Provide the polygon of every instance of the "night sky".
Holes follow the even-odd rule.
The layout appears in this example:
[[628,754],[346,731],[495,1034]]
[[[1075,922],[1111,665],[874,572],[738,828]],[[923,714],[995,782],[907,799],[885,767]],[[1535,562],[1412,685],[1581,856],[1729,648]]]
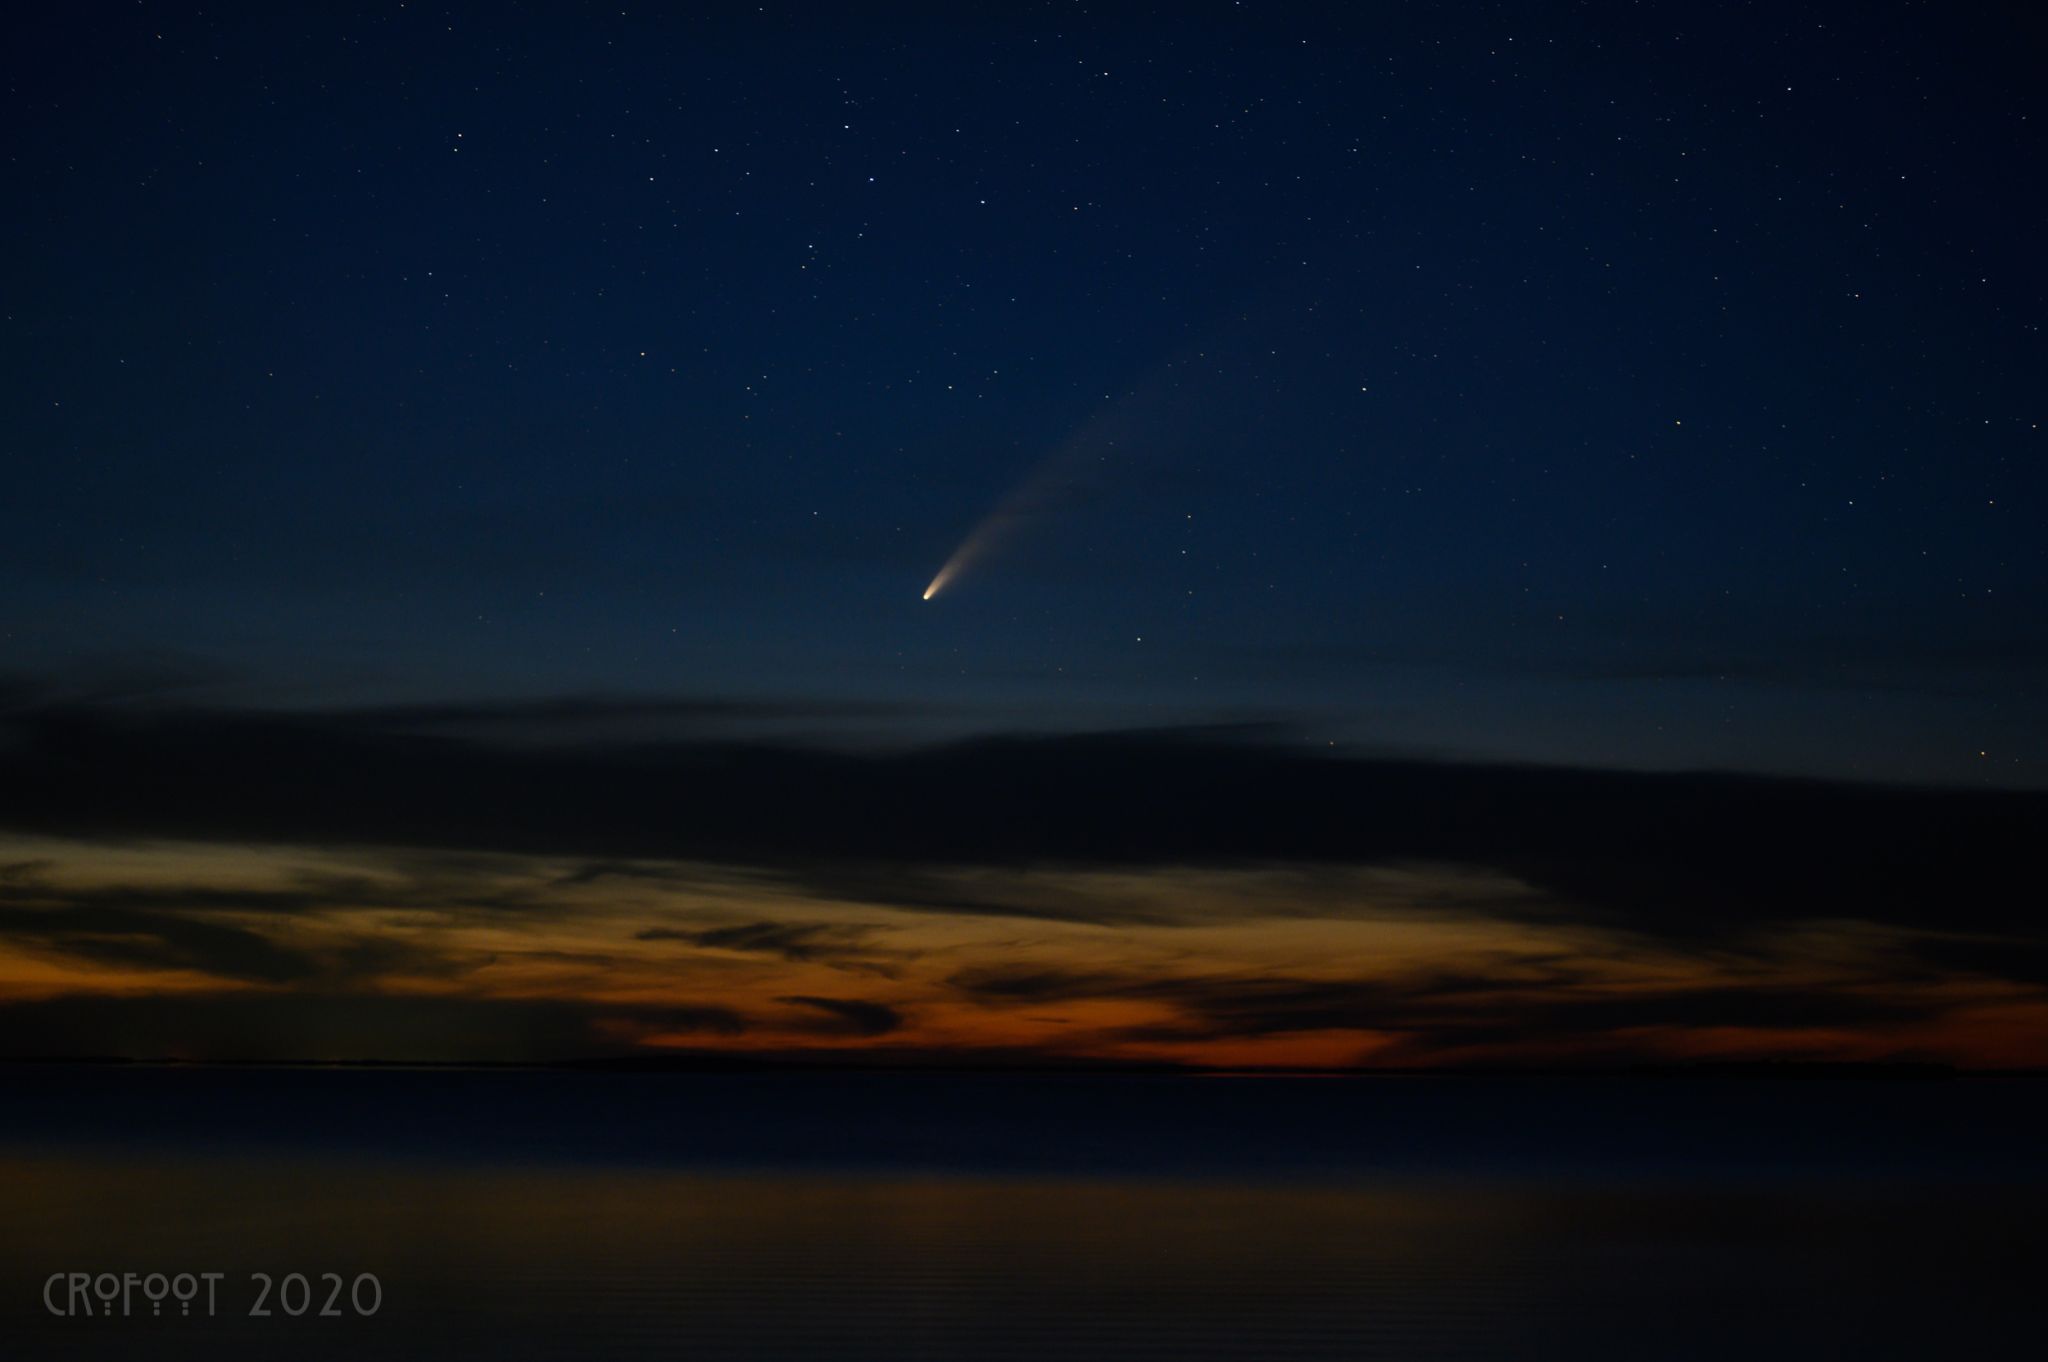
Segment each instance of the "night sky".
[[1321,1065],[1783,1057],[2048,1063],[2048,932],[2031,909],[2048,780],[2048,593],[2043,24],[2019,5],[1308,5],[1176,6],[298,6],[66,5],[8,19],[0,280],[0,1052],[553,1059],[644,1048]]

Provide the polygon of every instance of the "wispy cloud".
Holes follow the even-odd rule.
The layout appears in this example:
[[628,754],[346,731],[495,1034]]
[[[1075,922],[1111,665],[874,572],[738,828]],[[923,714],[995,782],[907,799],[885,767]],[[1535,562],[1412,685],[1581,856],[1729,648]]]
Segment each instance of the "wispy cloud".
[[[1274,728],[999,736],[912,748],[698,737],[649,741],[437,728],[469,707],[280,714],[126,703],[30,704],[0,718],[0,935],[0,991],[32,1037],[84,1046],[111,1027],[79,994],[163,995],[165,1011],[109,1001],[104,1017],[176,1017],[169,995],[318,997],[294,1018],[361,1016],[366,1037],[403,997],[441,998],[447,1016],[546,1019],[534,1034],[555,1050],[729,1041],[755,1048],[843,1044],[1133,1055],[1308,1054],[1414,1061],[1535,1049],[1654,1053],[1693,1045],[1906,1048],[2012,1058],[2043,1009],[2048,938],[2029,896],[2048,795],[1886,787],[1725,775],[1470,765],[1416,758],[1335,756]],[[213,1018],[262,1003],[193,1002],[194,1036]],[[584,712],[576,700],[542,710],[548,721]]]

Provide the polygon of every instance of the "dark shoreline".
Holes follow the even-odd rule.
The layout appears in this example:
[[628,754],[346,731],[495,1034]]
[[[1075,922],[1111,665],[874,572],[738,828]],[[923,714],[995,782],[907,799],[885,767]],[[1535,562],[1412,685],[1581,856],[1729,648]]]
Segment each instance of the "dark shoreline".
[[1930,1082],[1993,1079],[2048,1079],[2048,1068],[1965,1068],[1934,1062],[1851,1062],[1751,1061],[1589,1066],[1506,1067],[1450,1066],[1402,1068],[1253,1068],[1079,1060],[1052,1062],[976,1063],[939,1059],[905,1062],[854,1055],[829,1059],[695,1053],[676,1056],[621,1055],[568,1060],[238,1059],[195,1060],[161,1056],[17,1056],[0,1058],[0,1075],[13,1068],[119,1067],[143,1069],[473,1071],[505,1072],[822,1074],[1071,1075],[1131,1075],[1236,1078],[1344,1079],[1359,1078],[1440,1079],[1740,1079],[1744,1080]]
[[1619,1074],[1434,1076],[1432,1081],[1332,1081],[1329,1076],[1160,1072],[577,1068],[355,1065],[179,1066],[132,1064],[18,1064],[0,1070],[0,1148],[157,1156],[201,1150],[232,1154],[714,1169],[853,1169],[893,1173],[1182,1177],[1262,1180],[1416,1178],[1769,1181],[1787,1179],[2048,1183],[2048,1156],[2036,1134],[2048,1126],[2048,1086],[2025,1077],[1935,1081],[1917,1075],[1789,1082],[1784,1074],[1717,1073],[1711,1082]]

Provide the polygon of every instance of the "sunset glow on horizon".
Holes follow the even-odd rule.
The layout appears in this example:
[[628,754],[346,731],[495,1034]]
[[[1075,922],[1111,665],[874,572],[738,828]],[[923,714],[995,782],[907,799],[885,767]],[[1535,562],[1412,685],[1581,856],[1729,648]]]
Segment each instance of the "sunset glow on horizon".
[[[229,1058],[567,1059],[638,1052],[818,1054],[1295,1068],[1640,1062],[1743,1058],[1878,1059],[1907,1054],[1971,1066],[2043,1063],[2044,1000],[1962,972],[1903,983],[1895,975],[1902,937],[1849,925],[1758,940],[1740,964],[1674,947],[1656,951],[1587,925],[1548,921],[1540,894],[1497,875],[1441,864],[1332,872],[1284,864],[1227,870],[977,872],[942,876],[927,891],[973,908],[819,896],[799,882],[738,867],[645,861],[612,868],[536,856],[468,857],[457,880],[437,856],[398,849],[259,848],[154,842],[108,858],[77,842],[13,840],[7,847],[0,999],[13,1049]],[[1883,991],[1892,1016],[1863,1004]]]

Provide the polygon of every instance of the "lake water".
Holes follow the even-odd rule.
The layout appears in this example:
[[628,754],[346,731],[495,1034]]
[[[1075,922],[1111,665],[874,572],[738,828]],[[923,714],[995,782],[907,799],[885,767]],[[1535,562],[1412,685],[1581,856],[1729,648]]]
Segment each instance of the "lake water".
[[[1939,1082],[1200,1078],[1131,1075],[619,1074],[498,1071],[79,1069],[12,1069],[0,1129],[0,1352],[21,1357],[734,1358],[1749,1358],[1989,1356],[2015,1350],[2043,1324],[2048,1085],[2024,1080]],[[45,1301],[52,1274],[215,1273],[212,1312],[151,1305],[139,1285],[86,1318],[61,1276]]]

